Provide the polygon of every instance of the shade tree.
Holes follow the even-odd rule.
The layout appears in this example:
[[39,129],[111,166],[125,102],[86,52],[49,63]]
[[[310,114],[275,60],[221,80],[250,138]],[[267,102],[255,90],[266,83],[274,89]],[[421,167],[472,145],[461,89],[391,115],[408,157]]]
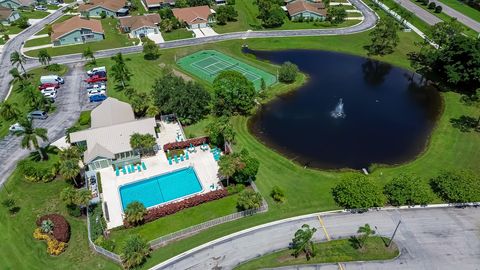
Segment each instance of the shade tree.
[[222,71],[215,79],[213,83],[214,94],[214,98],[213,102],[214,112],[217,116],[227,116],[236,114],[247,115],[255,105],[256,90],[252,82],[247,79],[244,75],[237,71],[227,70],[229,71]]
[[347,209],[367,209],[373,207],[382,207],[385,203],[385,198],[380,187],[370,178],[361,174],[347,174],[332,190],[332,194],[335,201],[338,205]]

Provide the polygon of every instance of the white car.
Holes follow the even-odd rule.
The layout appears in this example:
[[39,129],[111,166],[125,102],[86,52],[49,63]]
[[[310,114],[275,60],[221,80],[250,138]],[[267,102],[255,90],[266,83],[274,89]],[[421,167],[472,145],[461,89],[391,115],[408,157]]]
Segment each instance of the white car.
[[56,95],[57,91],[54,87],[48,87],[46,88],[42,90],[41,89],[41,93],[45,95],[45,94],[50,93],[55,93]]
[[47,7],[40,5],[39,6],[35,6],[35,10],[42,11],[47,11],[48,10]]
[[57,97],[57,93],[55,92],[49,92],[42,94],[45,96],[43,97],[54,99]]
[[25,130],[23,126],[22,126],[18,123],[14,123],[16,124],[11,125],[9,129],[9,131],[13,133],[14,132],[19,131],[23,131]]
[[92,84],[86,87],[88,88],[86,88],[89,92],[91,89],[95,89],[106,90],[106,85],[103,83],[95,83],[93,84]]
[[103,90],[98,89],[94,89],[88,92],[88,94],[89,98],[91,96],[102,94],[105,95],[105,91]]

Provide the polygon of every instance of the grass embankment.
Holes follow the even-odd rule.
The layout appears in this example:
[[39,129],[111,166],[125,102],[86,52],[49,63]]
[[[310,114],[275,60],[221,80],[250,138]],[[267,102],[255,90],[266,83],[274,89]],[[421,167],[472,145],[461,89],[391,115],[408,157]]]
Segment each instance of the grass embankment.
[[[29,107],[27,103],[23,94],[19,88],[19,84],[18,82],[13,85],[12,90],[7,100],[8,101],[16,104],[18,108],[22,115],[26,116],[26,114],[30,112]],[[30,74],[29,80],[33,86],[39,85],[40,77],[44,75],[55,74],[62,76],[69,71],[67,67],[61,64],[61,70],[57,72],[48,71],[47,69],[43,68],[38,68],[28,72],[29,76]],[[8,128],[17,121],[13,121],[15,120],[6,121],[0,117],[0,138],[2,138],[8,134]]]
[[170,41],[174,40],[190,38],[194,37],[194,33],[191,31],[189,31],[185,28],[182,28],[174,30],[170,32],[168,32],[162,31],[162,37],[163,37],[165,41]]
[[[59,195],[62,189],[70,185],[62,179],[57,179],[49,183],[28,183],[19,172],[15,170],[4,188],[0,189],[0,200],[12,198],[20,208],[19,212],[12,217],[5,208],[0,205],[0,251],[1,269],[120,269],[117,265],[93,253],[88,246],[86,220],[82,218],[75,218],[68,216],[65,205],[60,200]],[[49,213],[58,213],[66,217],[71,227],[71,237],[66,251],[58,257],[47,255],[45,242],[36,240],[32,236],[33,232],[36,227],[35,221],[40,216]],[[58,156],[51,153],[49,161],[43,161],[47,165],[58,161]]]
[[33,10],[20,10],[19,12],[21,16],[26,18],[29,19],[41,19],[49,15],[50,13],[45,11]]
[[316,243],[317,252],[316,256],[307,261],[304,255],[301,255],[296,258],[292,255],[292,250],[287,249],[272,253],[255,259],[244,264],[240,265],[233,269],[240,270],[244,270],[266,268],[271,268],[285,266],[308,264],[333,263],[341,262],[362,261],[388,260],[394,258],[399,255],[399,250],[394,244],[389,247],[385,247],[385,243],[388,239],[375,236],[367,238],[365,245],[362,249],[356,249],[352,244],[350,239],[344,239],[334,240],[327,242]]
[[[130,46],[137,44],[140,42],[136,39],[129,39],[128,35],[120,33],[117,27],[117,20],[113,18],[106,18],[101,20],[105,36],[104,40],[84,44],[74,45],[69,45],[50,48],[46,48],[47,52],[52,56],[64,55],[66,54],[81,53],[86,49],[84,48],[90,47],[94,51],[116,48]],[[34,50],[30,51],[24,53],[27,55],[33,57],[37,57],[39,50]]]
[[36,38],[28,40],[25,42],[24,47],[33,47],[37,46],[46,45],[51,43],[51,38],[49,37],[43,37],[41,38]]
[[461,1],[457,0],[439,0],[442,4],[446,5],[460,12],[478,22],[480,22],[480,11],[473,8],[465,4]]
[[235,9],[238,14],[237,20],[233,22],[229,22],[225,25],[219,25],[217,24],[213,25],[213,29],[218,33],[236,32],[250,30],[285,30],[304,29],[327,28],[338,28],[351,26],[361,22],[357,20],[347,21],[337,25],[333,25],[328,22],[293,22],[286,18],[282,26],[274,28],[263,28],[261,21],[257,17],[259,13],[258,7],[255,3],[255,0],[244,0],[235,2]]

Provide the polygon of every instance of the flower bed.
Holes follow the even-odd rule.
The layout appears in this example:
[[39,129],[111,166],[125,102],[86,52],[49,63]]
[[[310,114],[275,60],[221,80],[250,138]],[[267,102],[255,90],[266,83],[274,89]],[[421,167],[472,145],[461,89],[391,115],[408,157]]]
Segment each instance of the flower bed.
[[37,219],[36,223],[39,228],[44,220],[48,220],[52,221],[53,224],[53,228],[52,235],[55,240],[66,243],[69,241],[70,237],[70,228],[69,224],[64,217],[58,214],[50,214],[42,216],[38,219]]
[[[219,190],[213,191],[203,194],[194,196],[178,202],[175,202],[160,206],[148,209],[147,213],[144,218],[144,222],[149,222],[165,216],[173,214],[178,212],[184,209],[192,207],[211,201],[220,199],[228,195],[227,189],[221,189]],[[124,218],[124,226],[128,228],[132,226]]]
[[177,149],[184,149],[190,146],[190,145],[197,146],[201,145],[208,142],[208,137],[202,137],[198,138],[195,138],[184,141],[178,142],[168,143],[163,146],[163,150],[165,151]]
[[67,246],[67,243],[59,241],[52,237],[48,234],[42,232],[40,228],[36,228],[33,234],[33,238],[40,240],[45,240],[47,243],[47,252],[51,255],[55,255],[55,256],[59,255],[63,252],[64,252]]

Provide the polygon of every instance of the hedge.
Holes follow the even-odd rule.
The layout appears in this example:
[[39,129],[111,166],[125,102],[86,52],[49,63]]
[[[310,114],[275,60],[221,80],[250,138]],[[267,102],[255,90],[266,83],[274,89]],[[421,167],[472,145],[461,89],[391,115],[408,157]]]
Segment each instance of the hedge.
[[39,228],[44,220],[48,220],[52,221],[54,225],[53,230],[53,237],[58,241],[66,243],[69,241],[70,237],[70,226],[66,219],[62,216],[58,214],[47,214],[37,219],[36,224]]
[[179,149],[184,149],[190,146],[190,145],[197,146],[201,145],[208,142],[208,137],[202,137],[198,138],[195,138],[184,141],[178,142],[168,143],[163,146],[163,150],[165,151]]

